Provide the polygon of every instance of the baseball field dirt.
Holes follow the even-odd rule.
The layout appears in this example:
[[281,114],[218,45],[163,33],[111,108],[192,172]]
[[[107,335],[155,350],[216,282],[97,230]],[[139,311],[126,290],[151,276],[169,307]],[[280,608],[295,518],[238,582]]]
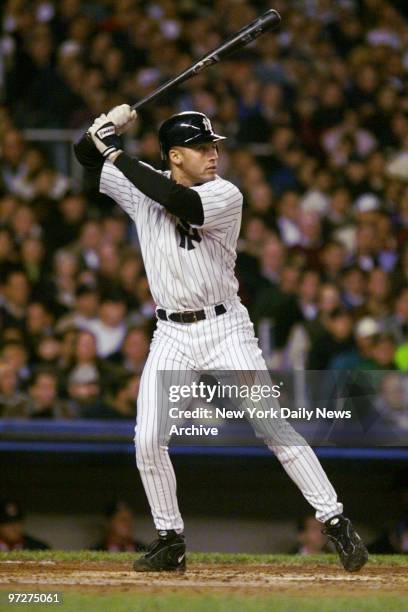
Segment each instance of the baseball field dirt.
[[[189,611],[293,611],[369,611],[408,610],[408,558],[396,556],[372,557],[364,570],[354,574],[347,573],[338,565],[337,558],[331,555],[311,557],[253,555],[192,554],[186,574],[139,574],[132,571],[132,559],[136,556],[129,554],[120,554],[52,551],[54,552],[0,554],[0,611],[19,606],[29,610],[45,610],[55,607],[59,610],[87,612],[103,610],[115,612],[131,610],[154,611],[176,610]],[[12,593],[58,593],[61,605],[41,603],[9,603]]]

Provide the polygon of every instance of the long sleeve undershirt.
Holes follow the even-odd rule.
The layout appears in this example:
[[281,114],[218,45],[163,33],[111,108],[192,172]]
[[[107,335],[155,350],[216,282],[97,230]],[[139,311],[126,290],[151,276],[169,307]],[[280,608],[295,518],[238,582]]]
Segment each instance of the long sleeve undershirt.
[[[161,205],[172,214],[189,223],[199,226],[204,223],[204,214],[202,202],[199,194],[194,190],[179,184],[122,151],[113,163],[130,182],[147,196]],[[86,180],[89,187],[99,189],[100,176],[105,160],[94,145],[91,138],[85,134],[74,146],[75,155],[86,171]]]

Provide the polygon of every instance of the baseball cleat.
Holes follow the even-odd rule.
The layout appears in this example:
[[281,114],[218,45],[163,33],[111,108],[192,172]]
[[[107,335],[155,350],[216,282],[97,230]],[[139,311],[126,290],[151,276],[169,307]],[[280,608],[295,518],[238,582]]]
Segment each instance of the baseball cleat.
[[145,554],[134,562],[133,569],[138,572],[171,571],[184,572],[186,568],[186,554],[185,539],[183,534],[178,534],[173,530],[160,530],[158,539],[152,542]]
[[325,522],[325,528],[322,532],[333,542],[345,570],[351,572],[355,572],[360,570],[364,566],[368,559],[368,552],[362,540],[354,528],[350,520],[342,515],[338,515]]

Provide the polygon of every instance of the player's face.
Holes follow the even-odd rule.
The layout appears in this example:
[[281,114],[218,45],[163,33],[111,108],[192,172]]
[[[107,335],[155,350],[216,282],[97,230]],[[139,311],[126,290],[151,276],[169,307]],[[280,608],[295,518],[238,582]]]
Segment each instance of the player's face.
[[218,156],[218,148],[217,143],[211,142],[199,144],[191,147],[175,147],[172,150],[173,154],[170,158],[177,170],[177,174],[179,174],[188,182],[192,185],[199,183],[207,182],[215,179],[217,170]]

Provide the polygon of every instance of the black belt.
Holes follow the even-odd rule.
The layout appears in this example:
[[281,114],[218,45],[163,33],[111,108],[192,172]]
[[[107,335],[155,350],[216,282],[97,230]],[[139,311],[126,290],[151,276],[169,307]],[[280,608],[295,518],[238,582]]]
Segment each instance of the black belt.
[[[207,318],[204,310],[195,311],[173,312],[167,314],[166,310],[162,309],[157,309],[156,313],[158,318],[165,321],[169,320],[174,322],[181,323],[193,323]],[[215,316],[219,316],[227,312],[226,308],[224,304],[220,304],[214,307]]]

